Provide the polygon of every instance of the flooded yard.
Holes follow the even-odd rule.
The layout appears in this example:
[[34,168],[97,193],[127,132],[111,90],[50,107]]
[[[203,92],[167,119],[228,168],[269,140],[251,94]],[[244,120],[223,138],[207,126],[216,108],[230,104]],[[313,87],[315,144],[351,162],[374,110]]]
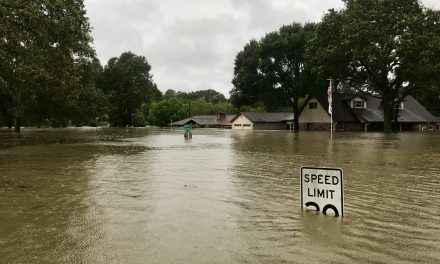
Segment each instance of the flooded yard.
[[[19,136],[5,130],[0,131],[0,263],[416,263],[440,263],[440,133],[404,133],[389,135],[378,133],[335,133],[332,140],[326,132],[301,132],[297,134],[287,131],[254,132],[210,129],[194,129],[192,140],[184,140],[182,130],[156,129],[105,129],[24,130]],[[342,168],[344,172],[345,217],[337,218],[300,210],[300,166],[318,166]]]

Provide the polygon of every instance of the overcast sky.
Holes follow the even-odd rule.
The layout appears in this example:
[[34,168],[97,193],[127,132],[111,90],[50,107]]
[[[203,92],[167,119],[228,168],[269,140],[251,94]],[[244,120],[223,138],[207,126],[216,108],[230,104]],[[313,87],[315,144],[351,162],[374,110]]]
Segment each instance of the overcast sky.
[[[204,89],[214,89],[228,96],[229,91],[232,87],[234,60],[236,55],[251,38],[259,39],[266,33],[276,30],[281,26],[295,22],[317,22],[329,8],[342,8],[342,0],[85,0],[87,15],[93,28],[94,45],[101,63],[105,65],[109,58],[118,56],[125,51],[131,51],[138,55],[144,55],[152,67],[153,78],[162,92],[171,89],[185,91],[192,91]],[[440,8],[440,0],[423,0],[426,6]]]

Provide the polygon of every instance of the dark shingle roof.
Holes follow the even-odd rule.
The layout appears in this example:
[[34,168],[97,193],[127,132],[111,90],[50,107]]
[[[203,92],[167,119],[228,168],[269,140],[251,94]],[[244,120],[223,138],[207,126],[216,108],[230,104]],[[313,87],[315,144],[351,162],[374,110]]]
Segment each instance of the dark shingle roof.
[[[406,123],[429,122],[435,122],[435,117],[428,111],[418,102],[411,96],[404,97],[404,105],[403,109],[399,109],[398,118],[398,122]],[[363,109],[359,109],[355,108],[350,110],[354,113],[360,118],[368,122],[383,122],[384,119],[383,112],[381,105],[381,99],[369,96],[367,104],[367,108]]]
[[412,96],[409,96],[405,97],[405,104],[409,106],[410,107],[406,107],[406,105],[404,108],[409,110],[410,111],[414,114],[424,119],[428,122],[434,122],[436,121],[436,117],[434,116],[424,107],[414,98]]
[[378,98],[373,97],[368,95],[367,100],[366,108],[365,109],[359,108],[352,108],[347,105],[347,108],[351,111],[359,118],[368,122],[383,122],[384,118],[382,109],[380,105],[382,101]]
[[[383,112],[381,105],[381,99],[373,96],[365,95],[346,94],[340,93],[333,93],[333,120],[336,122],[355,122],[359,119],[368,122],[383,122],[384,119]],[[399,110],[398,122],[406,122],[410,123],[419,122],[435,122],[436,118],[411,96],[404,97],[404,109]],[[367,101],[365,109],[359,108],[352,108],[349,106],[349,102],[356,97],[360,97]],[[327,94],[323,93],[315,97],[327,111],[328,107]]]
[[231,121],[232,122],[241,115],[243,115],[247,118],[254,123],[277,123],[285,121],[293,120],[293,113],[285,112],[273,113],[253,112],[242,112],[234,117]]

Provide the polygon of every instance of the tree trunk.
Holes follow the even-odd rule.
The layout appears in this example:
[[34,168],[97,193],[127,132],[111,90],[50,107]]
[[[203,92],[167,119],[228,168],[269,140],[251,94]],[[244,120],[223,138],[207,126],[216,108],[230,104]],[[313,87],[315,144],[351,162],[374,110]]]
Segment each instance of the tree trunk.
[[393,118],[394,122],[394,131],[397,132],[399,131],[398,115],[398,105],[397,108],[392,111]]
[[11,129],[13,124],[12,120],[9,116],[7,119],[7,125],[9,129]]
[[294,98],[293,101],[293,105],[294,121],[293,119],[294,125],[294,132],[298,132],[299,130],[299,117],[298,119],[299,111],[299,107],[298,98]]
[[20,117],[16,117],[15,122],[15,131],[16,133],[20,133],[21,119]]
[[383,103],[384,121],[384,132],[387,133],[391,133],[392,131],[392,121],[393,117],[392,112],[392,107],[389,103],[384,100]]

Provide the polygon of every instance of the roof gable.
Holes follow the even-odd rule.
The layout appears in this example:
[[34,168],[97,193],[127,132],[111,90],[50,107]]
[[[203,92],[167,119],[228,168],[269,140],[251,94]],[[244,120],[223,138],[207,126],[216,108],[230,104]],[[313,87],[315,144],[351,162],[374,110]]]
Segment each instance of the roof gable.
[[[333,121],[338,122],[357,122],[358,120],[354,114],[350,110],[346,101],[354,99],[357,95],[337,93],[333,93],[332,108]],[[329,105],[328,102],[328,98],[326,93],[322,93],[315,97],[321,105],[322,105],[324,109],[328,110]]]
[[353,101],[367,101],[367,100],[359,96],[355,96],[357,97],[354,97],[350,100]]

